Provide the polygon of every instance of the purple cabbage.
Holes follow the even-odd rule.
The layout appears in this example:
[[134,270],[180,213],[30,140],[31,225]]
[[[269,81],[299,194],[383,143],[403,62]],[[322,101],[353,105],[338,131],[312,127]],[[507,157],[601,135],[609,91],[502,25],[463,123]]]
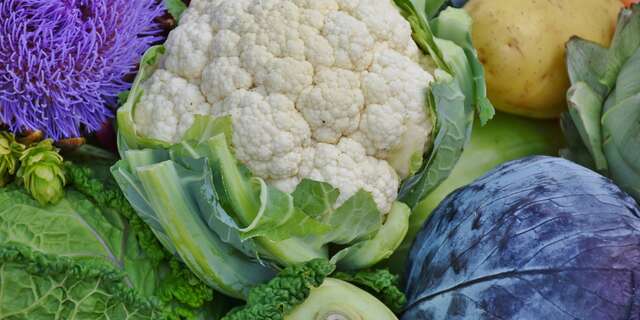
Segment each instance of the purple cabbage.
[[112,117],[118,94],[131,86],[125,79],[135,70],[140,57],[150,45],[161,40],[163,36],[162,28],[155,18],[163,14],[165,10],[160,0],[0,0],[0,122],[15,132],[26,130],[40,130],[48,137],[55,139],[74,137],[99,129],[105,121]]
[[403,320],[460,319],[488,319],[518,320],[541,319],[566,320],[593,320],[640,319],[640,208],[636,202],[608,179],[562,158],[532,157],[504,164],[473,183],[454,192],[442,202],[424,226],[414,243],[410,256],[406,290],[408,303]]

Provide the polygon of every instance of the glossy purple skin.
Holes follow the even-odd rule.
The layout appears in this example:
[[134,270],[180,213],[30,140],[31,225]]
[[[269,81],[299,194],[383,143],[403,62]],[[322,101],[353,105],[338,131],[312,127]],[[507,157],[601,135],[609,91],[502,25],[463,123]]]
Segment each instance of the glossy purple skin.
[[164,30],[155,19],[166,11],[161,1],[153,0],[0,0],[0,122],[15,132],[26,130],[40,130],[48,137],[56,139],[77,137],[100,128],[107,119],[112,117],[117,95],[131,86],[125,78],[134,72],[141,56],[150,45],[162,39]]
[[414,244],[410,256],[406,289],[409,303],[402,320],[453,319],[551,319],[555,320],[574,319],[595,320],[640,319],[640,209],[637,203],[605,177],[563,159],[546,157],[532,157],[504,164],[468,186],[458,190],[443,201],[423,227]]

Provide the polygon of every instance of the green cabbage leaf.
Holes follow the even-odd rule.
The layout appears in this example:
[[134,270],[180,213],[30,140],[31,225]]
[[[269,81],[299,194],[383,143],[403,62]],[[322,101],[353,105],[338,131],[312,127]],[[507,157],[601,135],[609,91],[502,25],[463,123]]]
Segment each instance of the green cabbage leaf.
[[414,39],[423,52],[431,57],[438,68],[435,73],[436,81],[432,83],[428,95],[429,107],[436,120],[434,133],[435,139],[432,147],[425,156],[425,161],[415,175],[405,180],[399,192],[399,199],[413,209],[423,199],[450,175],[470,138],[476,112],[483,126],[494,116],[495,111],[486,94],[486,87],[483,68],[471,41],[471,17],[463,10],[449,7],[434,18],[434,10],[442,5],[436,1],[420,0],[394,0],[401,13],[411,25]]
[[89,169],[66,163],[65,168],[70,185],[61,201],[54,205],[42,206],[22,188],[14,184],[0,189],[0,282],[0,313],[3,319],[200,319],[213,315],[213,290],[203,283],[178,260],[163,249],[145,223],[140,220],[113,182],[96,178]]

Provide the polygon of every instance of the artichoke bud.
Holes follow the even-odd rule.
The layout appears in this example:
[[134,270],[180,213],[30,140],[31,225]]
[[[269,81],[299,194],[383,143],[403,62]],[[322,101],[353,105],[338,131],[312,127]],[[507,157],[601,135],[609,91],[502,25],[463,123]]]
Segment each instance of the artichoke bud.
[[18,159],[20,155],[24,150],[25,146],[17,142],[14,135],[8,132],[0,132],[0,187],[5,186],[11,179],[11,177],[15,174],[18,167]]
[[57,203],[64,195],[64,188],[66,181],[63,166],[63,159],[53,145],[53,140],[44,140],[23,152],[19,159],[21,165],[17,175],[21,180],[27,191],[42,205]]

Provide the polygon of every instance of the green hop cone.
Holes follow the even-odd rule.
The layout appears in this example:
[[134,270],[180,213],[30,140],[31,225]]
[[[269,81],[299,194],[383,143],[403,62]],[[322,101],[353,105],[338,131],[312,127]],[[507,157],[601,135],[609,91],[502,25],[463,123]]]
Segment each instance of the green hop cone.
[[27,191],[42,205],[53,204],[59,201],[64,195],[64,186],[66,182],[63,166],[63,159],[53,145],[52,140],[44,140],[24,151],[20,157],[20,165],[17,175],[22,181]]
[[11,179],[14,174],[15,174],[18,167],[18,159],[20,155],[24,150],[25,146],[17,142],[13,134],[8,132],[0,132],[0,187],[4,187]]

